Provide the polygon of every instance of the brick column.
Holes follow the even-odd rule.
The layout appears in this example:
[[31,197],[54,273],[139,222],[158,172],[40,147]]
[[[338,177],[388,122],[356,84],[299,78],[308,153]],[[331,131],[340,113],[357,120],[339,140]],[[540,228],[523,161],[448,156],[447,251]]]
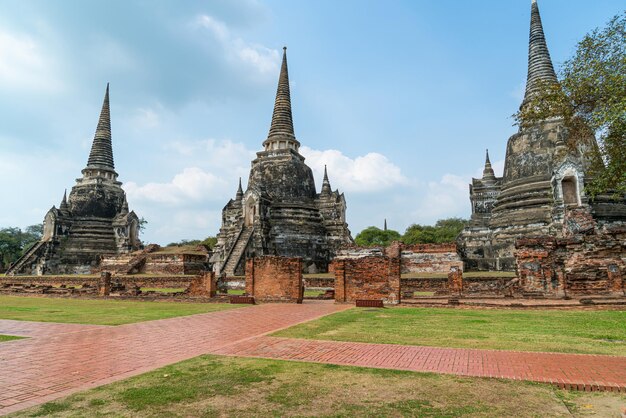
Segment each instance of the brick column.
[[452,267],[448,275],[448,287],[451,294],[456,294],[461,295],[463,290],[463,279],[462,270],[458,267]]
[[248,296],[254,296],[254,287],[255,265],[255,256],[246,261],[245,272],[245,291]]
[[111,273],[109,272],[101,272],[101,274],[98,283],[98,292],[99,296],[107,296],[110,294],[111,282]]
[[[401,259],[402,247],[400,243],[393,243],[396,244],[389,248],[388,254],[389,260],[389,276],[388,274],[389,285],[392,290],[389,299],[389,303],[401,303]],[[395,297],[395,301],[391,300]]]
[[618,265],[614,264],[610,264],[607,268],[607,272],[608,276],[609,284],[611,287],[611,293],[618,293],[622,295],[625,293],[623,278],[623,276]]
[[346,302],[345,287],[345,260],[333,260],[333,267],[335,278],[335,302]]

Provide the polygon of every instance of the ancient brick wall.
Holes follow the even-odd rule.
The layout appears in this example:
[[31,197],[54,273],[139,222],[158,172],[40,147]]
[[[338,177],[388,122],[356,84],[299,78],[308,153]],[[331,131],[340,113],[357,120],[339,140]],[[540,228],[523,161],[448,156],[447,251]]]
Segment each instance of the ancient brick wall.
[[370,300],[381,299],[386,303],[395,304],[401,301],[400,260],[399,254],[395,257],[381,256],[371,256],[353,259],[349,258],[334,260],[333,267],[335,274],[335,298],[337,302],[353,302],[357,300]]
[[599,229],[585,209],[577,208],[566,213],[564,225],[564,238],[556,238],[552,236],[532,237],[518,239],[516,243],[516,254],[518,272],[522,292],[541,293],[545,295],[566,296],[605,294],[624,294],[624,275],[626,268],[624,257],[626,253],[626,225],[614,224]]
[[301,303],[303,295],[302,264],[302,258],[294,258],[271,256],[259,257],[246,260],[246,293],[254,297],[257,302],[282,302]]
[[207,272],[199,276],[198,276],[192,280],[187,289],[186,292],[189,296],[201,296],[212,297],[216,296],[217,290],[217,283],[216,278],[214,272]]

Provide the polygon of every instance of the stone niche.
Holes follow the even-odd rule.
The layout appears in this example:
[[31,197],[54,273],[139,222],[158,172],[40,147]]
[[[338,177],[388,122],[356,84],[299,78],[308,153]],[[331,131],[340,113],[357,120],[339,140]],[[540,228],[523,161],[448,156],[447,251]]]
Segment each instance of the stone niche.
[[302,258],[295,258],[272,256],[249,258],[246,263],[246,292],[249,296],[253,296],[257,302],[277,302],[302,303],[304,289],[302,275]]

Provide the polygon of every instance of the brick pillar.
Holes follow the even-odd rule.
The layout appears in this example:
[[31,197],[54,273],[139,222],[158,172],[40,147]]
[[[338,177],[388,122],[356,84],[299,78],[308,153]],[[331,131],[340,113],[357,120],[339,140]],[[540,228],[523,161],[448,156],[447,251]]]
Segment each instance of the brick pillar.
[[254,287],[255,265],[255,259],[257,258],[253,257],[246,260],[245,271],[245,291],[248,296],[254,296]]
[[346,302],[345,287],[345,260],[333,260],[333,267],[335,278],[335,302]]
[[389,299],[389,303],[401,303],[401,257],[402,247],[401,243],[395,243],[388,249],[389,265],[389,270],[388,274],[389,285],[392,290]]
[[299,296],[296,302],[298,303],[302,303],[303,301],[304,294],[303,275],[302,273],[303,269],[303,263],[302,258],[298,258],[296,265],[296,269],[297,269],[296,273],[298,284],[298,292]]
[[99,296],[107,296],[110,294],[111,282],[111,273],[109,272],[101,272],[101,274],[98,283],[98,292]]
[[448,274],[448,287],[451,294],[456,294],[461,295],[463,290],[463,279],[462,270],[458,267],[453,266]]

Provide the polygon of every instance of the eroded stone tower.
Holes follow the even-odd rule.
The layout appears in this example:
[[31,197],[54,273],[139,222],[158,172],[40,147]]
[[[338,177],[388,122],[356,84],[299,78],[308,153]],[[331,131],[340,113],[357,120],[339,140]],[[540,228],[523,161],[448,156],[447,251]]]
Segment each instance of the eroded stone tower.
[[[492,270],[515,270],[515,240],[521,237],[544,235],[562,236],[565,214],[570,208],[586,206],[600,224],[626,221],[626,206],[623,201],[610,200],[608,196],[598,196],[591,202],[584,190],[589,165],[590,153],[597,144],[592,132],[588,137],[571,142],[563,118],[555,117],[540,122],[529,128],[522,128],[508,140],[506,152],[504,174],[502,178],[495,178],[488,159],[482,179],[474,179],[470,189],[470,199],[472,203],[472,216],[470,224],[462,231],[457,240],[467,269]],[[545,86],[558,83],[546,42],[537,1],[532,0],[527,84],[522,108]]]
[[223,210],[222,223],[212,260],[216,274],[229,276],[243,273],[246,259],[252,256],[273,255],[303,258],[303,266],[308,272],[326,271],[330,261],[339,247],[352,242],[351,234],[345,221],[346,202],[343,194],[332,190],[325,170],[321,193],[317,193],[312,172],[299,152],[300,142],[295,138],[291,107],[287,61],[285,47],[271,125],[267,139],[263,143],[264,150],[257,153],[257,158],[253,160],[246,192],[241,188],[241,179],[235,199],[229,201]]
[[133,211],[129,211],[125,193],[117,179],[118,175],[114,168],[109,105],[109,86],[107,85],[103,105],[86,167],[82,171],[82,177],[77,180],[68,197],[65,193],[59,208],[53,206],[45,216],[43,237],[9,268],[7,274],[87,274],[99,263],[101,256],[125,253],[139,249],[141,245],[138,235],[139,229],[139,219]]

